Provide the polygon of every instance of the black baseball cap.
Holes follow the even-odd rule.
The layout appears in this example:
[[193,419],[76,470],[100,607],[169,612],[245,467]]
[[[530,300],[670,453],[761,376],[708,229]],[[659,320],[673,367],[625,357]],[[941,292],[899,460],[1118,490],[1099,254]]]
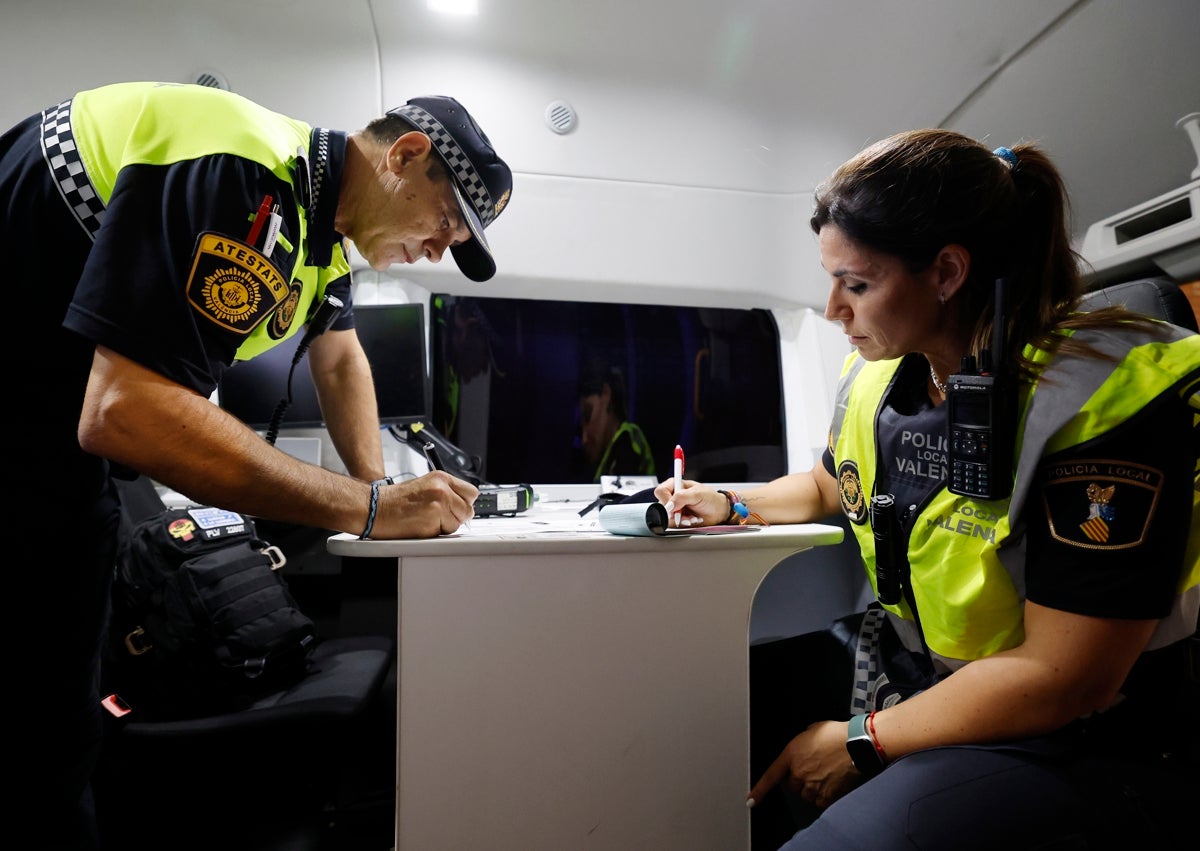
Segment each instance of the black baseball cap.
[[488,280],[495,274],[496,264],[483,232],[505,208],[511,196],[512,182],[511,170],[495,151],[486,135],[463,106],[453,98],[445,96],[427,96],[412,98],[404,105],[389,110],[388,114],[398,116],[431,138],[433,147],[448,168],[457,200],[474,238],[450,249],[459,268],[469,279],[479,282]]

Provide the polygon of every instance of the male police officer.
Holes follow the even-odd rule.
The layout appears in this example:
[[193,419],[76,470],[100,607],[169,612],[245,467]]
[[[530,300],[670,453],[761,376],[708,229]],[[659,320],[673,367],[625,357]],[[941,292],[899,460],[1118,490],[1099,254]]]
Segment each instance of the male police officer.
[[[18,495],[30,508],[22,513],[20,556],[7,590],[18,611],[36,607],[47,625],[23,627],[27,647],[10,655],[19,665],[8,686],[22,696],[31,734],[18,772],[41,847],[93,848],[96,838],[88,784],[100,743],[101,717],[96,683],[119,509],[110,474],[139,471],[197,501],[260,517],[381,538],[427,537],[453,531],[471,515],[477,489],[440,471],[394,486],[385,477],[371,371],[355,335],[345,237],[375,269],[453,254],[460,269],[476,282],[491,278],[496,268],[483,231],[503,210],[511,194],[511,172],[463,106],[447,97],[418,97],[351,134],[305,125],[227,92],[193,85],[125,83],[84,91],[23,121],[0,138],[0,252],[7,270],[9,319],[44,354],[9,370],[8,393],[26,412],[20,442],[10,456]],[[335,322],[312,342],[308,357],[331,438],[350,475],[337,474],[281,453],[208,400],[225,368],[299,333],[323,303]]]

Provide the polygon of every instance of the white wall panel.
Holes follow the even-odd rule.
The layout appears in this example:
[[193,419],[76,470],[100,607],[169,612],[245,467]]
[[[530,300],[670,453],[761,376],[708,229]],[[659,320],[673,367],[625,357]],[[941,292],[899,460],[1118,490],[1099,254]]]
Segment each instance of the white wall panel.
[[807,204],[798,197],[608,181],[516,175],[512,203],[487,233],[500,270],[492,281],[480,286],[461,277],[449,256],[436,266],[425,262],[392,270],[431,289],[464,294],[479,293],[525,298],[559,298],[631,303],[680,304],[729,307],[822,306],[825,296],[814,240],[807,227]]
[[0,13],[0,78],[6,82],[0,98],[0,125],[7,126],[80,90],[116,81],[145,80],[193,82],[200,71],[216,71],[226,79],[231,89],[275,110],[315,124],[346,130],[358,129],[378,113],[379,75],[375,36],[367,0],[344,0],[334,7],[320,0],[256,0],[252,3],[209,0],[194,2],[156,2],[152,0],[4,0]]

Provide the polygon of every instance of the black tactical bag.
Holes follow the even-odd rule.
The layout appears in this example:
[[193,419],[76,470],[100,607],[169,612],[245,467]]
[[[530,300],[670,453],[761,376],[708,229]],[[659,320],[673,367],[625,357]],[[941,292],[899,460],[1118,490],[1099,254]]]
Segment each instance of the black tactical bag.
[[318,637],[314,623],[299,610],[280,570],[286,560],[280,550],[257,537],[253,521],[242,515],[209,506],[166,510],[123,530],[114,578],[111,639],[104,680],[105,692],[114,691],[136,711],[138,720],[178,720],[245,708],[266,692],[280,689],[303,678]]

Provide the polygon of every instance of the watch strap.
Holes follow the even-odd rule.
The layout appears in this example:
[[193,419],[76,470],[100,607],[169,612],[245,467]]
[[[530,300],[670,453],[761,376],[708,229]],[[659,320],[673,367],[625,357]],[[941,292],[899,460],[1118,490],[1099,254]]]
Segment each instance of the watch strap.
[[867,714],[856,714],[851,716],[849,723],[847,734],[847,741],[863,738],[869,736],[866,729]]
[[863,714],[851,715],[848,725],[846,744],[847,751],[854,766],[860,773],[869,778],[875,776],[883,770],[885,763],[867,725],[869,715]]

